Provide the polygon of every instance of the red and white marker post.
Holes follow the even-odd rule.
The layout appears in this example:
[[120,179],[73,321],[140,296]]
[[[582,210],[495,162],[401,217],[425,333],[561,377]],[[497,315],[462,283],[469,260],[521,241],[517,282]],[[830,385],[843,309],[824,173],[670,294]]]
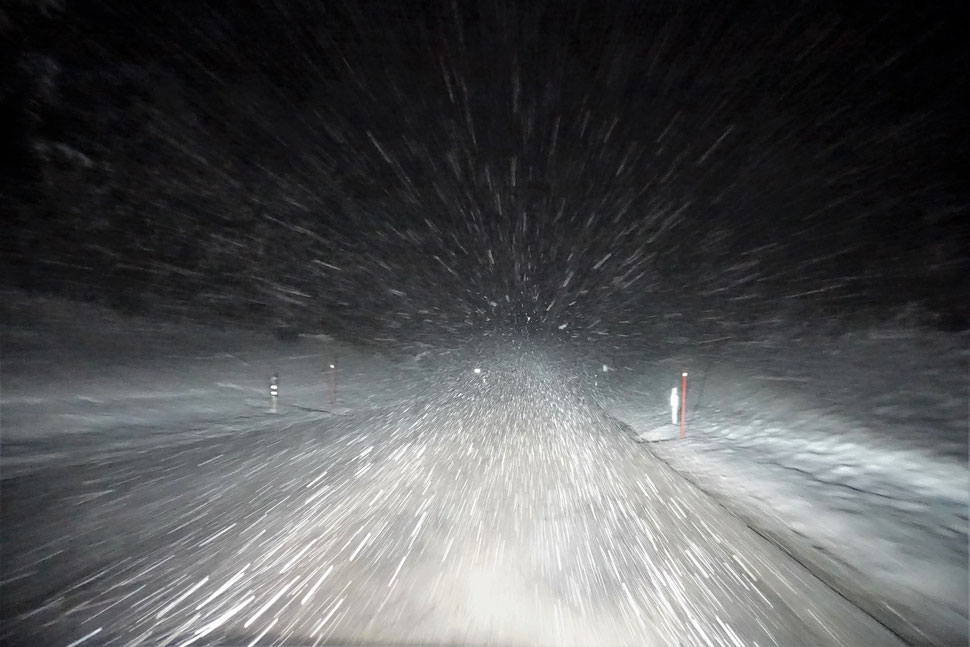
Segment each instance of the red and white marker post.
[[336,405],[337,397],[337,386],[336,367],[334,363],[329,364],[330,384],[330,406],[333,407]]
[[681,396],[681,412],[680,416],[681,430],[681,438],[685,438],[686,399],[686,393],[688,373],[686,371],[682,373]]

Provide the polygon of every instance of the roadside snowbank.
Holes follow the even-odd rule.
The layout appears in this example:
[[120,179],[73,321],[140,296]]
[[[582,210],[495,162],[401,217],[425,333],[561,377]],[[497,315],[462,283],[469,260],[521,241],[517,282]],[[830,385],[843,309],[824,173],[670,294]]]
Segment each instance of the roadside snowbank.
[[[605,398],[610,413],[626,423],[650,450],[807,563],[841,591],[912,641],[966,645],[968,629],[968,514],[970,483],[968,468],[968,357],[967,336],[887,325],[828,338],[819,334],[754,343],[723,342],[627,371]],[[670,424],[667,402],[670,388],[678,385],[681,370],[689,370],[687,438],[680,440],[678,427]]]

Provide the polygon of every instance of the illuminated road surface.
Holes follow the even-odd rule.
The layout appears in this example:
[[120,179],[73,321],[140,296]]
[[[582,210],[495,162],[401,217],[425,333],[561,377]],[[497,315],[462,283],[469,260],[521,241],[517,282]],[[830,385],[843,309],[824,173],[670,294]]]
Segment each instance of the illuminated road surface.
[[449,382],[432,398],[412,407],[290,425],[283,415],[232,438],[135,451],[109,459],[92,457],[70,467],[50,468],[3,481],[3,632],[10,645],[118,645],[400,643],[544,645],[894,645],[898,640],[637,445],[553,371],[541,366],[489,381],[485,375]]

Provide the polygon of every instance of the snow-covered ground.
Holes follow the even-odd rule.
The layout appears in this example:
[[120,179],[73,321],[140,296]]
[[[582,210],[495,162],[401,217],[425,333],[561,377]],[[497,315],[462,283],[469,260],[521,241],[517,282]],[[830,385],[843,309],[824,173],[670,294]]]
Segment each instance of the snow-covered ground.
[[[968,570],[967,337],[887,324],[867,330],[836,335],[775,333],[751,343],[720,341],[690,348],[681,344],[670,352],[608,362],[606,374],[596,367],[599,402],[611,416],[628,424],[643,451],[657,455],[862,608],[909,641],[953,645],[967,642]],[[321,336],[284,342],[267,335],[181,324],[162,324],[121,316],[93,306],[4,293],[0,342],[0,469],[4,480],[58,464],[90,462],[90,457],[193,442],[236,432],[294,426],[305,434],[309,423],[415,404],[447,383],[441,372],[421,366],[437,349],[418,350],[405,362]],[[689,371],[687,439],[669,421],[668,396],[683,370]],[[279,417],[269,413],[269,376],[280,375]],[[330,362],[338,366],[336,403],[330,404]]]
[[[935,331],[890,321],[867,329],[830,335],[808,332],[775,333],[748,343],[724,340],[690,349],[676,348],[660,359],[617,367],[605,406],[656,454],[766,535],[782,545],[848,597],[911,641],[966,645],[968,628],[968,336]],[[684,370],[688,371],[686,439],[681,440],[679,427],[670,424],[669,395]]]
[[270,378],[276,372],[279,377],[278,411],[294,421],[384,407],[414,399],[421,383],[416,363],[406,364],[334,340],[324,335],[283,341],[270,334],[179,323],[161,323],[137,317],[127,317],[101,307],[53,298],[25,297],[22,293],[7,291],[0,294],[0,444],[2,477],[13,477],[55,461],[81,461],[87,454],[192,441],[264,423],[271,407]]
[[[629,439],[558,359],[543,351],[494,349],[478,373],[467,363],[429,367],[382,361],[372,352],[342,353],[351,372],[342,416],[293,408],[275,417],[242,391],[208,387],[215,380],[260,387],[269,369],[296,376],[303,354],[254,336],[205,337],[199,330],[184,345],[161,327],[143,334],[78,307],[105,325],[80,334],[76,348],[19,347],[3,379],[33,382],[36,400],[48,394],[59,408],[32,431],[28,421],[43,414],[41,403],[18,414],[12,437],[62,447],[82,437],[91,451],[128,440],[128,452],[115,458],[96,455],[53,458],[1,483],[4,514],[3,626],[0,641],[15,645],[363,644],[678,645],[900,644],[896,637]],[[64,417],[79,400],[51,369],[30,371],[29,359],[68,357],[84,403],[128,411],[138,402],[151,404],[159,434],[146,449],[145,429],[90,416]],[[232,421],[188,422],[193,411],[202,416],[246,416],[236,436],[214,437]],[[58,304],[46,303],[34,311],[35,343],[54,331],[42,312],[58,313]],[[245,343],[263,342],[240,362],[212,358],[191,364],[192,353],[240,355]],[[307,367],[304,404],[315,404],[319,377]],[[131,367],[99,382],[94,376],[122,359]],[[165,353],[142,351],[137,340],[166,347]],[[96,338],[107,331],[116,344],[98,345]],[[205,392],[219,408],[202,407]]]

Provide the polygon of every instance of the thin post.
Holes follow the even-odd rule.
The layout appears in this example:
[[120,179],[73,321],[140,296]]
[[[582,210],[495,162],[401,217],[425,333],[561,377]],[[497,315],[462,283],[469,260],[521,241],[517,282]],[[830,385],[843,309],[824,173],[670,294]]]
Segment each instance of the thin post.
[[681,427],[681,438],[685,437],[686,404],[686,393],[688,372],[682,372],[681,399],[681,413],[680,417]]
[[278,409],[277,407],[279,390],[279,377],[277,371],[270,379],[270,383],[269,388],[271,400],[271,413],[277,413]]
[[331,363],[330,365],[330,404],[332,408],[336,405],[337,395],[337,386],[336,369],[335,364]]

